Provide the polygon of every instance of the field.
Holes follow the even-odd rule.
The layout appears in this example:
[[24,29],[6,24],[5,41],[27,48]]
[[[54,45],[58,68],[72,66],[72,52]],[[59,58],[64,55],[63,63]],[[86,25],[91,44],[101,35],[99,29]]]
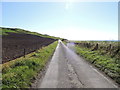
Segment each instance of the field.
[[44,67],[49,59],[50,59],[57,45],[57,41],[53,43],[36,51],[36,52],[31,53],[27,55],[26,56],[25,58],[23,57],[13,60],[3,64],[0,68],[2,68],[2,88],[29,88],[31,85],[33,81],[37,75]]
[[20,29],[8,28],[1,28],[0,30],[2,30],[2,63],[4,63],[14,59],[18,58],[22,56],[24,56],[29,53],[33,52],[38,49],[43,48],[41,47],[46,46],[52,43],[57,40],[59,39],[56,37],[45,35],[40,34],[33,32],[28,31]]
[[77,53],[81,56],[83,57],[91,63],[101,70],[110,77],[114,80],[119,84],[120,84],[120,42],[110,41],[77,41],[75,42],[76,46],[75,48]]
[[30,87],[32,83],[37,75],[44,67],[48,61],[51,57],[54,52],[55,49],[57,45],[57,41],[55,40],[61,39],[63,39],[62,38],[50,36],[49,35],[45,35],[34,32],[27,31],[22,29],[12,28],[0,28],[0,35],[2,35],[2,63],[0,66],[0,70],[2,70],[2,78],[0,73],[0,80],[2,80],[2,88],[25,88]]

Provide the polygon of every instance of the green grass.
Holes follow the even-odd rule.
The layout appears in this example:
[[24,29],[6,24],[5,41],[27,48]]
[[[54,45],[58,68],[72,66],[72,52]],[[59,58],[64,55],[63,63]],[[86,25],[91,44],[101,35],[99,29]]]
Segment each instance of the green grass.
[[8,35],[8,32],[13,33],[17,33],[15,31],[11,30],[7,30],[7,29],[3,31],[0,27],[0,35],[4,34],[2,35]]
[[83,57],[88,61],[93,64],[98,68],[104,72],[110,77],[115,80],[119,85],[120,83],[120,63],[116,62],[117,61],[116,58],[112,58],[107,55],[100,55],[102,54],[98,52],[100,51],[91,51],[90,49],[78,46],[77,44],[75,47],[77,54],[78,54]]
[[65,41],[61,41],[66,45],[67,45],[67,42]]
[[102,55],[106,55],[112,58],[116,58],[116,62],[119,63],[120,63],[120,59],[119,61],[120,57],[120,42],[118,41],[75,41],[78,45],[84,48],[88,48],[94,51],[96,44],[98,44],[98,48],[96,50]]
[[35,35],[47,38],[57,39],[61,39],[62,41],[63,38],[56,37],[47,35],[48,34],[42,34],[35,32],[33,32],[21,29],[17,28],[6,28],[0,27],[0,35],[9,35],[9,33],[22,33]]
[[32,81],[35,77],[43,68],[46,64],[48,60],[49,60],[53,53],[57,45],[57,42],[55,42],[46,47],[44,47],[41,49],[37,51],[27,55],[26,56],[25,58],[23,57],[17,59],[6,63],[2,65],[2,88],[26,88],[30,87]]

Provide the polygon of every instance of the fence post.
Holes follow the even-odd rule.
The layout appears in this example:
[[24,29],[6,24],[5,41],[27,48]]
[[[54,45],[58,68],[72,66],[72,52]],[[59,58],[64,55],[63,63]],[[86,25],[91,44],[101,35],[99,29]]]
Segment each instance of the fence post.
[[25,47],[24,49],[24,59],[25,57]]
[[93,51],[98,49],[98,42],[92,50]]

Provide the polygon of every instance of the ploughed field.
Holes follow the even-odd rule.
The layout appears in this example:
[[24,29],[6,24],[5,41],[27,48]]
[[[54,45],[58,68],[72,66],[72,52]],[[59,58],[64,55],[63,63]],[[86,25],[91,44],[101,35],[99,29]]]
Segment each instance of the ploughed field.
[[4,63],[17,58],[23,56],[36,50],[43,47],[44,46],[46,46],[54,42],[56,39],[48,38],[35,35],[23,33],[17,33],[7,32],[7,35],[2,35],[2,63]]

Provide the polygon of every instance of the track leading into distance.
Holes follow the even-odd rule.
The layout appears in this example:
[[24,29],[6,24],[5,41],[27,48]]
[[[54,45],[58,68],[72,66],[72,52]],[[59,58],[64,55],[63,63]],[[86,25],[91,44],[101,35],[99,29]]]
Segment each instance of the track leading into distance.
[[45,75],[40,83],[39,82],[38,88],[117,88],[117,87],[112,80],[105,76],[96,69],[89,64],[84,60],[81,58],[73,51],[66,46],[59,40],[58,45],[50,63],[47,70]]

